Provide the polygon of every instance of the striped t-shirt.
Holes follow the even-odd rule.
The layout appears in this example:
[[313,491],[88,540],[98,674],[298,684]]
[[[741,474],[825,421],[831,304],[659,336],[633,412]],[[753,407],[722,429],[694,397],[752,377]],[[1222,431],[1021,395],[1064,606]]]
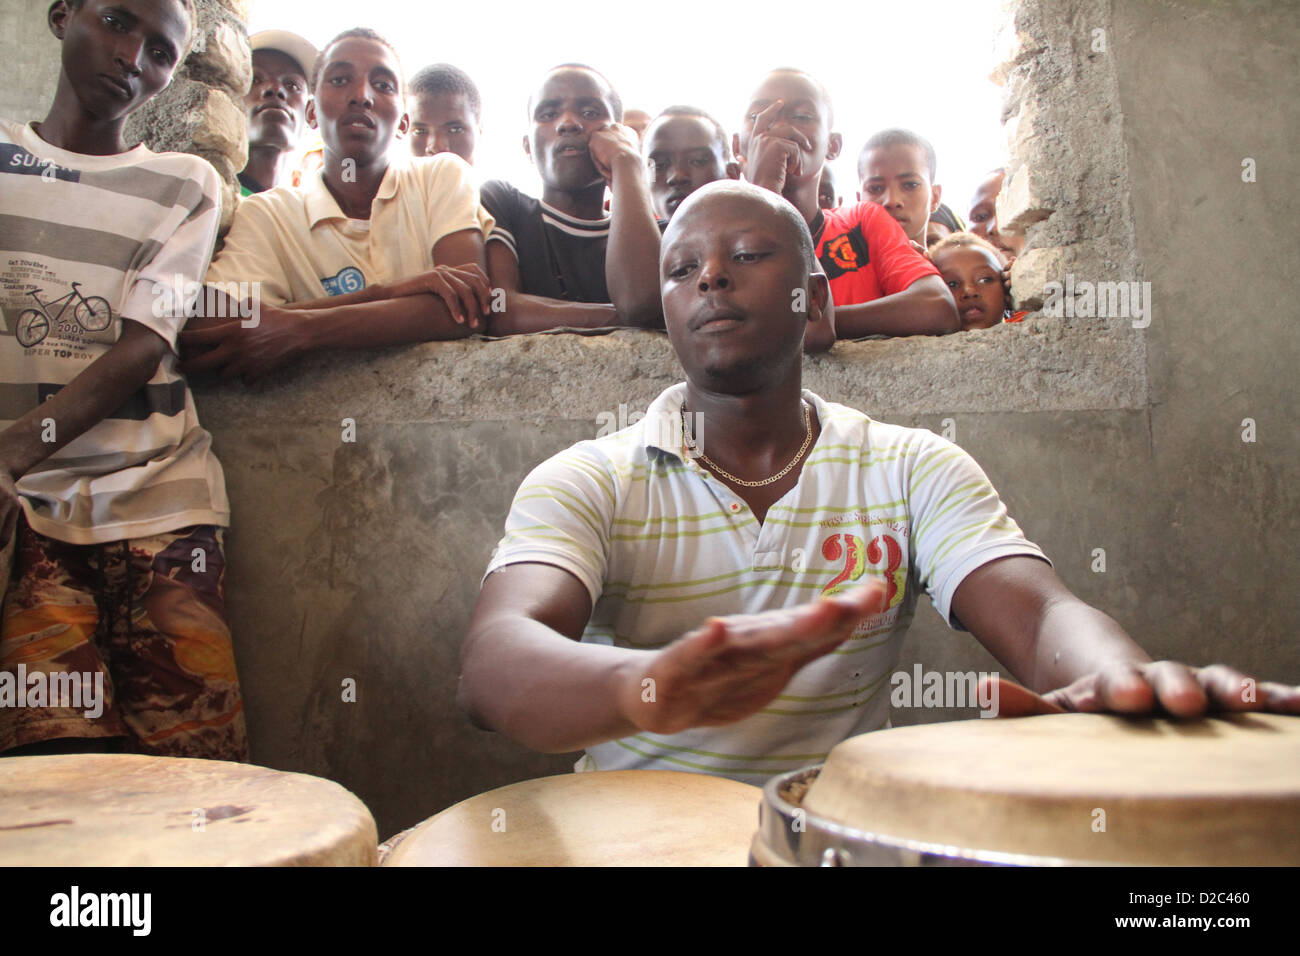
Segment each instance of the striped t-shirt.
[[482,185],[481,202],[496,224],[486,241],[503,243],[518,262],[521,292],[549,298],[590,303],[610,303],[606,277],[606,255],[611,219],[607,216],[597,220],[579,219],[526,194],[503,180],[490,180]]
[[229,511],[222,470],[212,451],[210,435],[199,425],[191,392],[177,368],[176,337],[186,320],[186,297],[196,296],[211,255],[219,218],[219,178],[211,165],[194,155],[152,152],[142,145],[120,155],[98,156],[67,152],[42,141],[29,126],[0,120],[0,372],[0,428],[5,428],[73,380],[116,343],[125,317],[152,329],[171,346],[150,381],[109,416],[23,475],[16,484],[29,523],[37,533],[74,544],[88,544],[153,535],[197,524],[228,525]]
[[680,412],[686,391],[684,383],[668,389],[652,403],[644,420],[607,437],[580,443],[537,466],[519,487],[488,573],[519,561],[551,564],[574,574],[589,590],[594,609],[582,642],[655,650],[701,625],[709,617],[793,607],[876,577],[887,585],[888,609],[865,622],[840,648],[802,669],[765,709],[737,723],[667,735],[644,733],[590,747],[578,770],[653,769],[702,771],[751,782],[821,761],[840,740],[886,726],[889,715],[889,683],[921,587],[952,625],[951,598],[966,575],[993,559],[1013,555],[1045,556],[1023,536],[975,460],[956,445],[928,431],[875,422],[862,413],[803,391],[822,424],[821,434],[804,462],[797,485],[770,509],[761,526],[743,500],[686,453]]

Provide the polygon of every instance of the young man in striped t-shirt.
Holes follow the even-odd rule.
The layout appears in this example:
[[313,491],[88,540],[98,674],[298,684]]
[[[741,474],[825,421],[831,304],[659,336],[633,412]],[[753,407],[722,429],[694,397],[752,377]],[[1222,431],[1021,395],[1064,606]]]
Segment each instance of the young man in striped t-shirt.
[[952,626],[963,626],[1044,699],[1012,684],[998,688],[1002,714],[1068,709],[1198,713],[1207,708],[1300,710],[1300,691],[1270,685],[1250,704],[1241,700],[1241,674],[1224,667],[1190,671],[1174,662],[1152,663],[1116,622],[1070,595],[1036,546],[1025,539],[977,464],[961,448],[927,431],[887,425],[800,388],[803,324],[817,320],[828,299],[827,280],[814,270],[811,237],[796,208],[774,193],[744,183],[716,182],[696,191],[679,207],[665,234],[660,271],[667,331],[688,378],[656,399],[642,422],[608,437],[580,443],[534,469],[515,497],[500,547],[491,561],[462,655],[461,702],[477,722],[545,752],[587,750],[579,769],[651,768],[702,771],[753,782],[822,760],[838,741],[886,725],[890,678],[921,587]]
[[12,753],[94,749],[247,760],[244,717],[224,605],[222,533],[230,517],[223,476],[178,365],[174,346],[185,317],[185,296],[196,290],[210,259],[220,214],[217,171],[199,157],[126,146],[121,133],[127,116],[166,86],[194,36],[190,0],[60,0],[50,8],[49,23],[62,44],[62,69],[53,105],[41,124],[0,123],[0,360],[0,544],[18,536],[0,632],[0,750]]

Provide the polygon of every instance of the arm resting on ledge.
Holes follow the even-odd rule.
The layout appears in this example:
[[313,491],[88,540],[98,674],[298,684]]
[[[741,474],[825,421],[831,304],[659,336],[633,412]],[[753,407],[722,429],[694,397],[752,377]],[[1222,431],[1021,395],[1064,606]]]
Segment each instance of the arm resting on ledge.
[[927,275],[918,279],[904,290],[866,303],[836,306],[835,317],[837,338],[850,339],[873,335],[905,336],[923,334],[939,335],[959,331],[961,322],[954,301],[938,275]]
[[[369,294],[376,297],[364,301],[366,290],[337,302],[330,298],[316,300],[297,310],[255,301],[251,318],[220,320],[202,317],[189,323],[180,340],[188,356],[184,368],[187,373],[216,371],[224,378],[241,377],[247,384],[315,350],[371,348],[468,337],[476,330],[467,322],[460,322],[441,296],[430,293],[406,294],[405,282]],[[465,230],[442,238],[434,247],[434,257],[454,265],[474,265],[481,269],[483,261],[482,239],[477,230]],[[227,300],[219,311],[228,316],[244,315]],[[379,298],[385,291],[394,297]],[[218,292],[214,302],[224,296]]]
[[503,290],[505,311],[490,312],[488,318],[488,334],[498,336],[547,331],[558,328],[577,328],[586,329],[615,328],[624,326],[613,304],[575,302],[527,294],[520,291],[521,281],[517,262],[508,247],[500,242],[490,242],[487,247],[488,273],[494,297]]

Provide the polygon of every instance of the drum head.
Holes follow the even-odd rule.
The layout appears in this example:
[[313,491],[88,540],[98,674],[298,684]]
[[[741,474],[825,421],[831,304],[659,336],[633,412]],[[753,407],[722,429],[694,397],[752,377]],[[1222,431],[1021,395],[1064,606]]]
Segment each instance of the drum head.
[[0,758],[0,866],[212,866],[375,865],[378,839],[373,818],[360,800],[338,784],[315,777],[229,762],[133,755],[64,755]]
[[384,866],[745,866],[762,796],[761,788],[726,779],[699,774],[647,770],[576,773],[530,780],[489,791],[455,805],[390,841]]
[[993,862],[1085,862],[1154,865],[1280,865],[1300,863],[1300,718],[1255,713],[1192,721],[1074,714],[1008,719],[978,719],[892,729],[859,736],[837,745],[802,801],[807,813],[888,843],[950,849],[956,854]]

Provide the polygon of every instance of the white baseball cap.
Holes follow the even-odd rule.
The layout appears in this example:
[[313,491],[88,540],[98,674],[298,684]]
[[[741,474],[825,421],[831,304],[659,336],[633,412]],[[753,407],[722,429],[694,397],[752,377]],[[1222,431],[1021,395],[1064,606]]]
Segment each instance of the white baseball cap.
[[249,38],[252,51],[267,49],[277,50],[294,59],[302,68],[306,77],[310,83],[312,69],[319,52],[312,44],[297,34],[282,30],[267,30],[256,33]]

